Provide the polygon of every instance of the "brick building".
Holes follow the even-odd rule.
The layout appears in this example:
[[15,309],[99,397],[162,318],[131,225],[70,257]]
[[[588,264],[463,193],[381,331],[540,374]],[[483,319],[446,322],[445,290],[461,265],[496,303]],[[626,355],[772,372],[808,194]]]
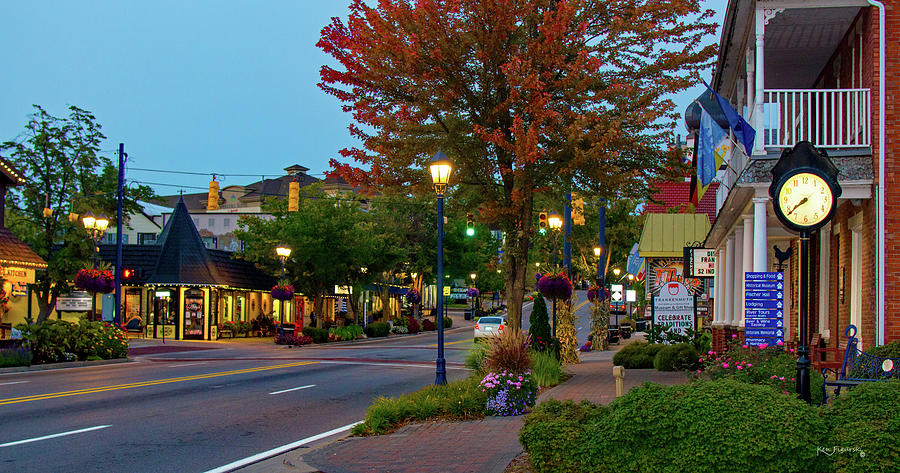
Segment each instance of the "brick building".
[[[900,190],[893,177],[900,169],[900,111],[893,105],[900,92],[900,8],[897,3],[859,0],[783,1],[730,0],[724,19],[717,66],[711,86],[734,106],[758,132],[750,157],[739,151],[731,155],[728,168],[719,172],[720,185],[716,192],[717,214],[704,245],[717,250],[714,329],[716,347],[732,334],[744,335],[744,272],[784,270],[784,340],[796,339],[800,301],[797,296],[799,249],[798,235],[785,229],[775,217],[768,189],[771,183],[771,170],[783,150],[805,139],[828,154],[840,171],[839,180],[843,189],[833,221],[814,234],[811,243],[810,335],[818,333],[828,346],[839,346],[848,323],[859,326],[862,348],[900,339],[900,233],[890,230],[900,228]],[[884,198],[879,201],[879,183],[884,184]],[[880,204],[885,222],[878,222]],[[884,22],[886,34],[880,34],[880,21]],[[880,166],[887,179],[880,183]]]

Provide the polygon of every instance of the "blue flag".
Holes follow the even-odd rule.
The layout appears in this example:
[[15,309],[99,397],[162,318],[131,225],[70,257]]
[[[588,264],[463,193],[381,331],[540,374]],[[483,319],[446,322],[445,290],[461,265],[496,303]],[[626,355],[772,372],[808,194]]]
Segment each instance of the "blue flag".
[[731,151],[731,143],[729,137],[705,109],[702,108],[698,140],[698,148],[697,176],[701,186],[705,189],[715,177],[717,170],[724,161],[726,156]]
[[714,96],[728,122],[730,127],[738,141],[744,146],[746,154],[749,155],[752,153],[755,136],[755,131],[736,111],[727,100],[722,97],[712,89],[709,85],[704,83],[708,89]]

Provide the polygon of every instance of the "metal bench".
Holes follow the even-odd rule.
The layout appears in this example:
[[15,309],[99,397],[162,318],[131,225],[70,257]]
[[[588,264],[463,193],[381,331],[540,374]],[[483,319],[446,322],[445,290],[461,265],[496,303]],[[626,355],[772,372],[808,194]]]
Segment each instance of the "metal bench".
[[[892,379],[900,379],[900,359],[880,357],[863,352],[858,347],[858,340],[855,336],[858,328],[851,324],[846,328],[845,333],[847,344],[840,367],[836,368],[834,362],[820,361],[818,364],[825,381],[823,385],[823,403],[827,401],[827,386],[833,387],[835,396],[839,395],[842,388],[850,389],[864,382],[881,381]],[[834,349],[819,349],[813,351],[814,358],[818,358],[817,354]],[[829,374],[833,378],[829,381]]]

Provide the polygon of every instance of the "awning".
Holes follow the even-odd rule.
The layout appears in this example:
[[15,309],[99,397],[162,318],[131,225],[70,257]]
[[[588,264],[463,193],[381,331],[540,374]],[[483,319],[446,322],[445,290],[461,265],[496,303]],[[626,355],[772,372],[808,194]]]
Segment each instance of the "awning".
[[639,256],[644,258],[683,257],[683,248],[687,246],[697,246],[704,241],[710,229],[709,217],[705,214],[647,214],[641,236],[638,252]]

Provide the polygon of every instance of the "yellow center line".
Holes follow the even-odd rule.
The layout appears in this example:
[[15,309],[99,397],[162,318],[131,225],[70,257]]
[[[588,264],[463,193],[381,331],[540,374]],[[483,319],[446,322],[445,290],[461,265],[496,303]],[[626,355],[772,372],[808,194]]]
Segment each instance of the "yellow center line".
[[317,363],[316,361],[307,361],[268,366],[197,375],[140,382],[67,391],[5,399],[0,399],[0,405],[3,405],[71,396],[118,390],[188,381],[256,372],[307,365]]
[[573,311],[574,312],[576,311],[588,303],[589,301],[586,300],[577,306],[575,308]]

